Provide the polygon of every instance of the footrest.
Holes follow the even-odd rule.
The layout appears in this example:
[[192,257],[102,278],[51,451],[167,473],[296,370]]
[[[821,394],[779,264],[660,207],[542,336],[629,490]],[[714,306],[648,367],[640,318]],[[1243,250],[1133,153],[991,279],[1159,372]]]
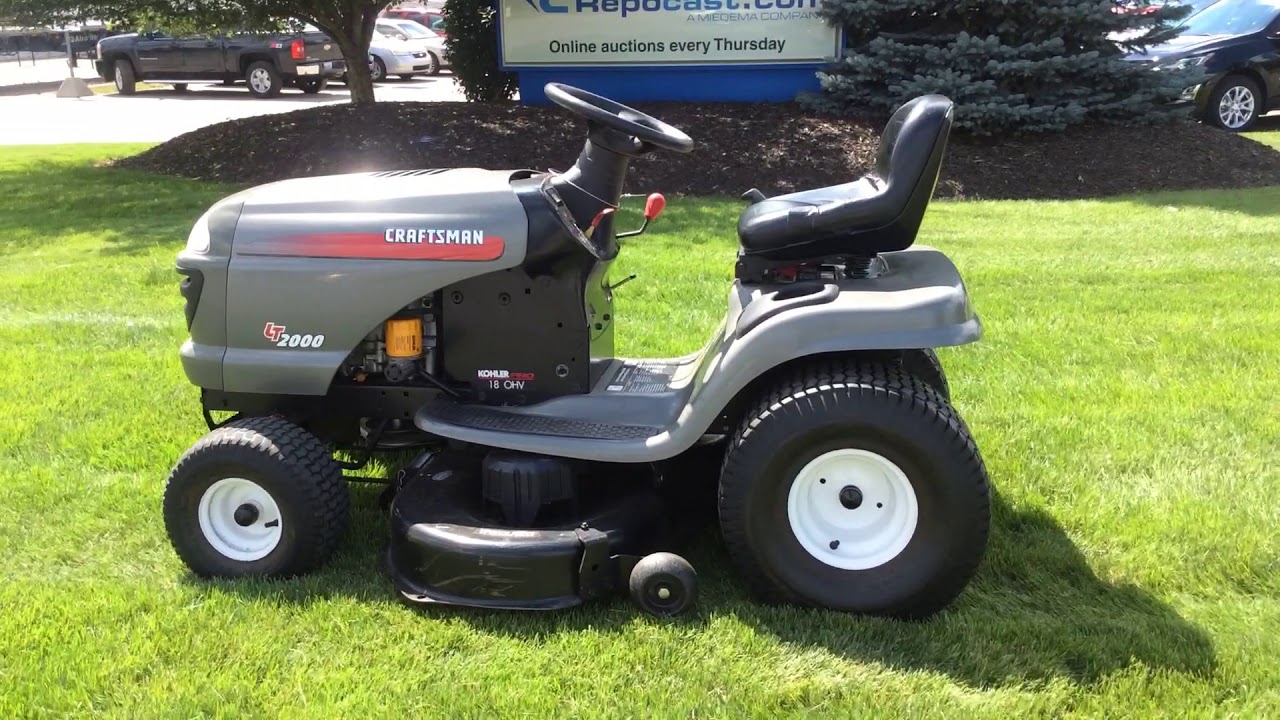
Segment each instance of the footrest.
[[601,423],[568,418],[536,415],[512,412],[501,408],[461,404],[449,402],[439,402],[422,406],[418,415],[438,422],[470,429],[518,434],[602,440],[642,440],[662,433],[662,428],[636,425]]

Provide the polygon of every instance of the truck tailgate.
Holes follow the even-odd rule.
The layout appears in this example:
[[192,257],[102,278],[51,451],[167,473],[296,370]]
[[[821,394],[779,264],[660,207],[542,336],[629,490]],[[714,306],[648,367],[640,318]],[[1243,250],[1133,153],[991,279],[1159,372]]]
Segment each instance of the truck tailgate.
[[307,61],[329,61],[342,59],[342,54],[337,43],[332,40],[327,34],[319,32],[309,32],[301,34],[306,48]]

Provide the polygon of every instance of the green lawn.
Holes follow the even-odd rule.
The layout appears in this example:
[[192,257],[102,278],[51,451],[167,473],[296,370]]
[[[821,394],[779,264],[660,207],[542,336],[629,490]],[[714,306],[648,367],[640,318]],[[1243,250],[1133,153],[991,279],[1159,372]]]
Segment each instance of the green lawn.
[[[202,583],[189,576],[167,545],[159,512],[162,483],[174,459],[203,432],[194,390],[183,378],[176,353],[184,335],[173,257],[198,213],[228,189],[92,167],[96,159],[137,149],[118,147],[0,149],[0,558],[0,718],[98,713],[123,718],[196,716],[571,717],[988,716],[1280,715],[1280,400],[1280,189],[1152,195],[1107,201],[937,203],[926,220],[922,241],[951,253],[965,276],[988,333],[982,344],[944,352],[956,399],[984,454],[997,492],[991,549],[978,577],[952,610],[930,623],[911,624],[756,606],[737,587],[715,534],[689,553],[705,582],[698,612],[671,623],[646,618],[624,601],[562,614],[520,615],[438,609],[419,614],[396,603],[373,563],[384,533],[373,488],[356,488],[354,525],[334,562],[318,575],[289,583]],[[619,291],[622,349],[630,354],[694,350],[720,317],[731,273],[737,200],[673,199],[665,217],[626,248],[619,270],[640,275]]]

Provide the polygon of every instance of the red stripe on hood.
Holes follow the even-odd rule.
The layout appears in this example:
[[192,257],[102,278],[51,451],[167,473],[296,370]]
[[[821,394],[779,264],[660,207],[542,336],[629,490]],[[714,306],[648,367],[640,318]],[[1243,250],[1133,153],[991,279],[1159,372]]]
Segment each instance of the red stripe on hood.
[[489,261],[499,259],[503,254],[506,245],[501,237],[485,235],[481,244],[387,243],[383,234],[367,233],[324,233],[292,236],[255,242],[249,250],[237,254],[292,257],[458,261]]

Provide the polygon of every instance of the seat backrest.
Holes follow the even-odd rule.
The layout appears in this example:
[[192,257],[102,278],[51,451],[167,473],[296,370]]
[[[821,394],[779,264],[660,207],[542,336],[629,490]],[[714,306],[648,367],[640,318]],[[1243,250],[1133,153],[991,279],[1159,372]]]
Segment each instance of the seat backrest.
[[916,98],[905,104],[893,114],[881,137],[873,173],[888,185],[885,192],[902,203],[902,212],[880,240],[896,249],[905,249],[913,242],[937,182],[953,119],[953,103],[946,97],[934,94]]

